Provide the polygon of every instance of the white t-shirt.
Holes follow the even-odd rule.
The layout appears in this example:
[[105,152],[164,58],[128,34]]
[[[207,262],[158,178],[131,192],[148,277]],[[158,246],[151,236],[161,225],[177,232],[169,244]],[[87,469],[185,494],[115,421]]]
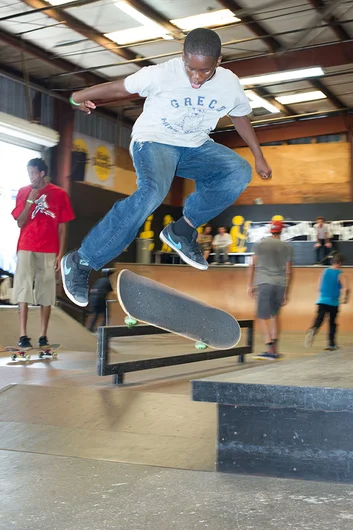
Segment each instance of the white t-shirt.
[[320,240],[325,239],[329,237],[329,225],[325,223],[321,226],[318,223],[314,225],[317,235],[317,238]]
[[125,79],[125,87],[128,92],[135,93],[147,98],[145,102],[143,112],[135,122],[132,133],[132,141],[150,141],[185,147],[198,147],[209,139],[209,134],[216,126],[220,118],[228,114],[232,116],[245,116],[251,113],[252,109],[237,76],[229,70],[221,67],[217,68],[214,76],[198,89],[193,89],[187,76],[182,58],[176,58],[160,64],[143,68]]
[[212,244],[216,247],[226,247],[232,244],[233,243],[231,235],[229,233],[225,233],[223,234],[219,234],[214,237]]

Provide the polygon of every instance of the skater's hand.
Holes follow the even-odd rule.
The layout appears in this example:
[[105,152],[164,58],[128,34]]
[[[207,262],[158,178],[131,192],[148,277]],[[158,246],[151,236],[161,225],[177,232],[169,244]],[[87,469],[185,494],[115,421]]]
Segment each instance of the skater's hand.
[[254,286],[250,286],[247,291],[249,296],[254,299],[256,296],[256,287]]
[[[86,113],[87,115],[91,114],[91,111],[96,109],[96,107],[95,103],[89,100],[87,100],[77,105],[72,105],[72,108],[76,109],[74,110],[79,110]],[[73,100],[75,100],[74,98],[73,96]]]
[[263,156],[261,156],[255,159],[255,167],[257,172],[260,176],[260,177],[264,179],[268,179],[272,178],[272,171],[270,167]]
[[288,301],[288,295],[289,294],[285,293],[282,301],[282,306],[283,306],[287,305]]
[[331,242],[327,242],[326,244],[325,242],[325,247],[330,249],[331,247],[332,249],[332,243]]
[[320,248],[321,247],[321,243],[317,242],[314,246],[314,248]]

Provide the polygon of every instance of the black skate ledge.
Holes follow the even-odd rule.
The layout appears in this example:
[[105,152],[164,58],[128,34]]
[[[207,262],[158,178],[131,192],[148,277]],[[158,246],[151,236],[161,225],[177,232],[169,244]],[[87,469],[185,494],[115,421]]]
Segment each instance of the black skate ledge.
[[353,359],[351,353],[335,352],[298,360],[279,363],[263,364],[258,367],[192,381],[192,400],[218,403],[217,470],[223,472],[280,477],[353,483]]
[[[245,355],[253,352],[253,344],[254,320],[238,320],[240,328],[247,328],[247,344],[244,346],[232,348],[228,350],[217,350],[210,348],[201,351],[185,354],[162,357],[158,357],[114,363],[109,363],[109,342],[111,338],[137,336],[148,336],[160,334],[169,334],[165,330],[148,325],[137,325],[131,328],[123,325],[117,326],[103,326],[98,328],[97,339],[98,358],[97,365],[97,369],[98,375],[102,376],[113,375],[113,384],[120,385],[124,383],[125,373],[190,363],[237,356],[240,363],[245,362]],[[190,349],[193,349],[192,341],[190,341]]]

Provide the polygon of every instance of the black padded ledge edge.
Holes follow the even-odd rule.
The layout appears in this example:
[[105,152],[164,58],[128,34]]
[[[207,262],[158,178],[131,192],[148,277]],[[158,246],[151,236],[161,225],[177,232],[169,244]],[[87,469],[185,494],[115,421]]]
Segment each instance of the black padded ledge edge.
[[[342,411],[353,411],[353,389],[341,388],[310,387],[296,386],[288,386],[257,384],[248,384],[232,382],[225,382],[213,381],[209,380],[192,380],[192,399],[196,401],[211,402],[226,405],[258,406],[262,407],[293,408],[309,410]],[[229,374],[224,374],[225,379]]]

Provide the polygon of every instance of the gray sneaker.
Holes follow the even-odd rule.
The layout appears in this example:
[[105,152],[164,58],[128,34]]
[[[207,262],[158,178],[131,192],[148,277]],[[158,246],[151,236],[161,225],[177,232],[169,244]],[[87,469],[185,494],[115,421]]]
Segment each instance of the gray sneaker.
[[77,251],[73,251],[64,256],[61,261],[61,268],[63,287],[66,294],[69,299],[78,306],[85,307],[88,305],[89,284],[88,282],[90,273],[92,269],[86,260],[80,257]]
[[207,270],[208,266],[208,262],[204,258],[202,253],[196,240],[198,235],[196,229],[191,242],[184,237],[179,236],[174,233],[173,227],[174,223],[167,225],[160,234],[160,239],[169,246],[176,252],[177,252],[184,262],[200,270]]

